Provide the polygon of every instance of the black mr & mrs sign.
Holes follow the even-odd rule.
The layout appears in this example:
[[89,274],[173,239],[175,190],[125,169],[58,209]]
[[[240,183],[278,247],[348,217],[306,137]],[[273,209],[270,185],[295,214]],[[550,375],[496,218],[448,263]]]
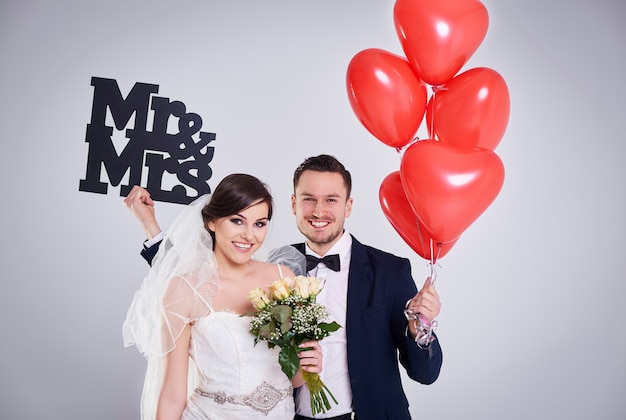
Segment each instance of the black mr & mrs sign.
[[[85,179],[80,180],[79,191],[107,194],[108,184],[101,181],[101,170],[105,169],[111,186],[118,186],[128,171],[129,175],[128,185],[120,186],[120,196],[127,196],[132,186],[141,184],[143,168],[147,168],[147,188],[153,200],[166,202],[188,204],[198,196],[212,192],[207,182],[212,177],[212,170],[209,165],[213,158],[215,148],[209,145],[216,139],[216,133],[202,132],[202,118],[196,113],[187,112],[185,104],[180,101],[172,101],[168,98],[157,96],[159,85],[137,82],[125,98],[121,94],[117,81],[113,79],[92,77],[91,84],[94,89],[91,120],[87,125],[85,140],[89,145],[86,174]],[[126,145],[118,156],[113,140],[114,129],[120,131],[125,130]],[[163,178],[166,172],[174,175],[182,185],[175,185],[169,190],[163,190]],[[177,118],[177,132],[173,134],[168,133],[168,124],[171,117]],[[114,127],[106,124],[107,110],[112,118]],[[152,116],[151,131],[148,130],[148,115]],[[186,186],[198,193],[188,195]],[[134,125],[128,126],[134,113]]]

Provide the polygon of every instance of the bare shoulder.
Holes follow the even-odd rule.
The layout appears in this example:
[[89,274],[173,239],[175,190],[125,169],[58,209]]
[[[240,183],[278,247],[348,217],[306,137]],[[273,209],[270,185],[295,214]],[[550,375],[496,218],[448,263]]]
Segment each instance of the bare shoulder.
[[281,271],[282,273],[282,277],[289,277],[293,278],[295,276],[292,270],[288,267],[284,265],[280,265],[280,271],[279,269],[279,265],[275,263],[271,263],[260,261],[256,261],[255,265],[259,276],[266,280],[266,283],[269,284],[281,278]]

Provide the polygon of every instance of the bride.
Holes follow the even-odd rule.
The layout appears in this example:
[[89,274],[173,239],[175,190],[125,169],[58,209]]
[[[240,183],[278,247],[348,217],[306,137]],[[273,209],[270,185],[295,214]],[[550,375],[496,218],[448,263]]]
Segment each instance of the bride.
[[246,313],[254,311],[247,294],[256,287],[265,288],[276,279],[295,276],[287,265],[266,263],[252,258],[265,239],[273,208],[272,198],[265,185],[255,177],[244,174],[231,174],[221,181],[210,198],[203,196],[185,208],[168,230],[147,276],[134,297],[123,328],[125,346],[135,344],[148,360],[141,406],[141,419],[264,419],[281,420],[294,418],[293,388],[304,385],[300,370],[317,373],[321,372],[322,356],[318,342],[305,342],[300,346],[310,348],[299,353],[301,367],[291,382],[281,370],[278,361],[278,348],[270,349],[264,344],[255,345]]

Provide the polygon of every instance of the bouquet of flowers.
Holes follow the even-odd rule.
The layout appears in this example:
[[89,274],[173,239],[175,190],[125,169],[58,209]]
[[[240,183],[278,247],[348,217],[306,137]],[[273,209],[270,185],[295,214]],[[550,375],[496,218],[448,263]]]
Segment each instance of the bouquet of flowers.
[[[321,290],[321,279],[314,277],[297,276],[293,279],[285,278],[271,283],[269,295],[260,288],[254,289],[247,295],[257,312],[251,313],[250,331],[255,337],[254,342],[255,346],[259,341],[266,341],[269,348],[280,347],[278,361],[283,371],[291,380],[300,366],[297,354],[300,349],[297,345],[308,340],[321,340],[341,327],[335,322],[324,322],[330,315],[328,309],[323,305],[316,303],[316,297]],[[318,374],[302,371],[302,375],[311,396],[311,406],[313,415],[330,409],[330,402],[327,393],[337,405],[337,400],[322,381]]]

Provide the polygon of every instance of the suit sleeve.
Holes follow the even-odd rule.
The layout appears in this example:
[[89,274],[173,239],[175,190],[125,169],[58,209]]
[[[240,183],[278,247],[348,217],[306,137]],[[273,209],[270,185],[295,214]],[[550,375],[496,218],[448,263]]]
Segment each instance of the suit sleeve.
[[144,245],[140,253],[141,255],[146,261],[150,266],[157,252],[162,241],[160,241],[148,247]]
[[410,264],[408,260],[403,259],[397,281],[397,287],[392,310],[393,334],[396,341],[399,353],[399,360],[410,378],[422,384],[432,384],[438,378],[442,364],[442,352],[438,337],[428,347],[423,349],[417,346],[413,339],[407,333],[408,322],[405,317],[403,312],[407,301],[416,295],[417,289],[411,274]]

